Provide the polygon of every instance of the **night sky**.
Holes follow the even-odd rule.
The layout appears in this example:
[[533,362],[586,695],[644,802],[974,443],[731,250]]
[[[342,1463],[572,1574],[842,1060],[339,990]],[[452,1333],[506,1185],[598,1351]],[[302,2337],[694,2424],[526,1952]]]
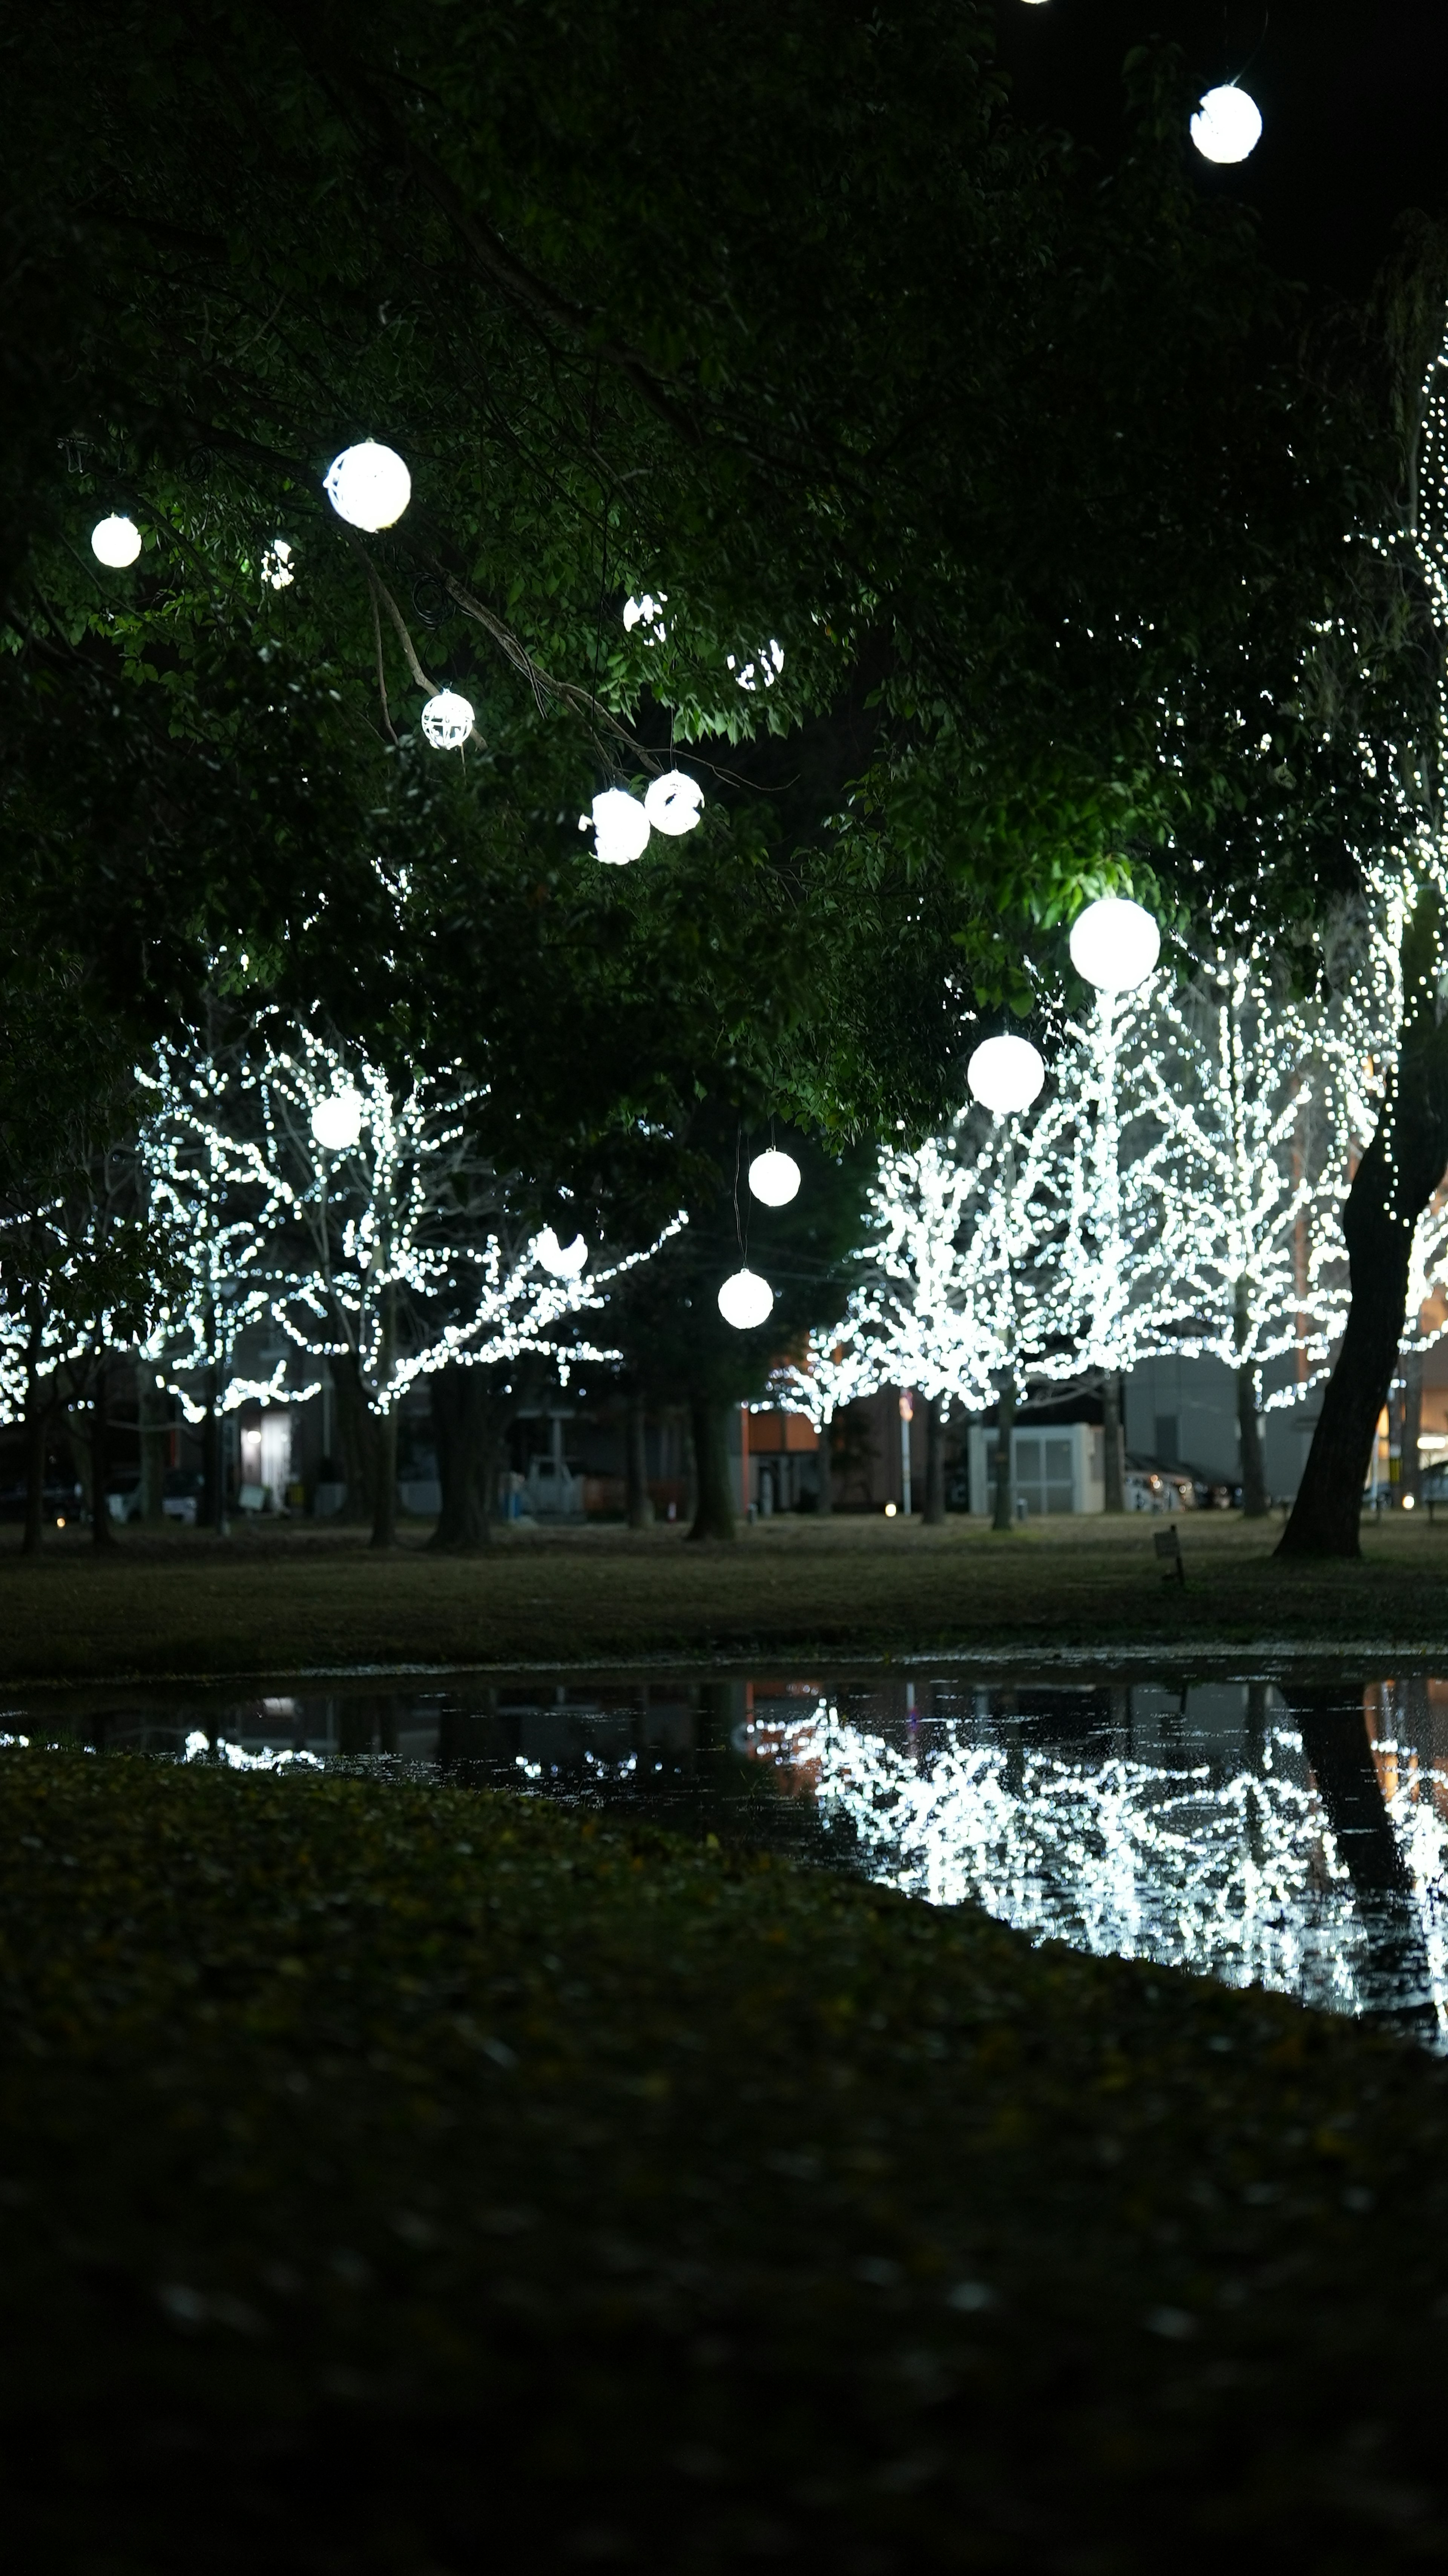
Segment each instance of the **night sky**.
[[1448,209],[1448,0],[1270,0],[1106,0],[997,0],[1000,59],[1011,75],[1013,99],[1024,120],[1053,122],[1112,156],[1121,141],[1121,65],[1130,46],[1156,34],[1180,44],[1199,89],[1239,76],[1262,110],[1265,134],[1247,164],[1218,172],[1191,155],[1204,190],[1241,199],[1258,211],[1273,264],[1319,288],[1357,294],[1367,285],[1389,248],[1397,214],[1412,206],[1441,217]]

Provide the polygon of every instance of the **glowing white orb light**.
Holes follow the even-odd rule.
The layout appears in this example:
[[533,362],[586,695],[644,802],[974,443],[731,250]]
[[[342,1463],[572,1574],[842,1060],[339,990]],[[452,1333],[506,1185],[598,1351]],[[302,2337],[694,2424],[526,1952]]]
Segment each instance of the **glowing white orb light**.
[[675,769],[663,774],[650,783],[644,801],[644,809],[651,827],[668,837],[681,836],[695,828],[700,818],[702,791],[693,778]]
[[1142,906],[1127,898],[1105,897],[1088,905],[1073,924],[1069,945],[1071,961],[1083,978],[1103,992],[1127,992],[1140,986],[1154,970],[1160,953],[1160,932],[1156,921]]
[[557,1278],[566,1279],[578,1277],[588,1261],[588,1245],[580,1232],[568,1246],[562,1245],[556,1232],[549,1227],[538,1236],[535,1248],[537,1257],[544,1268]]
[[345,1152],[357,1144],[361,1132],[364,1104],[359,1093],[350,1087],[319,1100],[311,1112],[311,1126],[314,1139],[327,1152]]
[[337,514],[347,523],[370,533],[393,525],[407,509],[411,495],[411,477],[406,463],[395,451],[370,439],[343,451],[334,459],[324,479],[324,490]]
[[1261,136],[1263,119],[1254,99],[1237,84],[1217,86],[1205,93],[1190,122],[1191,139],[1200,154],[1212,163],[1224,165],[1241,163],[1251,154]]
[[799,1191],[801,1178],[799,1166],[788,1153],[771,1148],[752,1159],[748,1172],[749,1187],[754,1196],[764,1204],[773,1207],[783,1206],[793,1200]]
[[430,698],[422,709],[421,722],[424,735],[429,744],[441,750],[460,749],[473,732],[475,719],[472,704],[459,693],[445,689]]
[[92,530],[91,539],[92,550],[98,561],[110,569],[125,569],[135,562],[141,550],[142,541],[139,529],[130,517],[122,514],[113,514],[98,523]]
[[996,1115],[1015,1114],[1028,1109],[1040,1093],[1045,1080],[1045,1063],[1034,1045],[1018,1036],[1006,1034],[984,1040],[972,1053],[967,1068],[968,1086],[974,1098]]
[[754,1329],[766,1322],[774,1304],[773,1290],[765,1279],[745,1267],[725,1280],[718,1293],[718,1308],[725,1321],[734,1328],[743,1331]]
[[609,789],[593,799],[592,806],[596,855],[603,864],[619,866],[628,864],[640,857],[650,837],[650,820],[643,804],[623,790]]

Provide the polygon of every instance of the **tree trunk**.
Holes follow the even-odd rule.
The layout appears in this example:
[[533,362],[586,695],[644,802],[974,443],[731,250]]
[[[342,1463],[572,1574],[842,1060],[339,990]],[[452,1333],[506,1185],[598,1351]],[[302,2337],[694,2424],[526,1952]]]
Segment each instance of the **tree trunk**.
[[150,1528],[163,1525],[167,1442],[169,1435],[169,1399],[158,1389],[144,1363],[138,1363],[136,1375],[141,1488],[141,1519]]
[[1291,1712],[1300,1727],[1302,1744],[1340,1856],[1348,1870],[1358,1910],[1372,1938],[1371,1976],[1394,2000],[1391,2021],[1402,2030],[1437,2039],[1437,2019],[1422,1920],[1414,1895],[1413,1879],[1398,1844],[1365,1731],[1361,1698],[1327,1689],[1298,1689],[1290,1693]]
[[718,1539],[732,1541],[737,1536],[728,1444],[728,1425],[731,1408],[697,1397],[690,1407],[697,1495],[694,1519],[688,1535],[691,1540]]
[[398,1406],[394,1403],[375,1418],[373,1451],[375,1466],[374,1504],[370,1543],[373,1548],[382,1549],[393,1547],[397,1540],[397,1490]]
[[636,1530],[652,1527],[655,1516],[654,1507],[648,1489],[646,1444],[646,1419],[641,1395],[631,1391],[627,1400],[626,1427],[626,1502],[628,1527]]
[[946,1519],[944,1457],[944,1432],[941,1399],[932,1396],[926,1404],[926,1497],[924,1517],[927,1526],[942,1526]]
[[1122,1415],[1122,1380],[1120,1371],[1107,1371],[1103,1377],[1102,1384],[1104,1437],[1103,1444],[1104,1509],[1107,1514],[1122,1514],[1126,1510],[1124,1437]]
[[27,1554],[39,1551],[45,1512],[44,1494],[47,1434],[54,1401],[54,1387],[42,1398],[42,1382],[38,1366],[43,1326],[37,1306],[32,1309],[26,1356],[25,1451],[26,1468],[25,1518],[21,1549]]
[[429,1547],[437,1552],[472,1553],[491,1544],[492,1491],[496,1457],[504,1418],[502,1399],[496,1396],[486,1370],[452,1362],[430,1377],[430,1398],[441,1491],[441,1510]]
[[208,1407],[203,1422],[202,1447],[203,1491],[201,1501],[201,1521],[204,1526],[219,1537],[227,1534],[224,1443],[224,1416],[215,1400]]
[[93,1545],[107,1549],[115,1543],[109,1505],[109,1424],[108,1420],[109,1366],[105,1357],[101,1355],[95,1367],[91,1436],[91,1516]]
[[1413,1016],[1404,1031],[1394,1094],[1355,1173],[1344,1211],[1343,1229],[1348,1248],[1351,1302],[1345,1335],[1323,1402],[1304,1474],[1278,1555],[1359,1556],[1362,1497],[1378,1423],[1394,1374],[1405,1321],[1410,1252],[1415,1224],[1448,1166],[1448,1019],[1438,1021],[1437,1002],[1442,925],[1435,900],[1423,897],[1405,935],[1402,948],[1403,990],[1412,998]]
[[376,1419],[368,1405],[355,1355],[349,1349],[333,1358],[336,1433],[346,1488],[346,1498],[339,1518],[354,1525],[373,1520],[377,1499]]
[[1244,1518],[1262,1518],[1268,1514],[1270,1506],[1265,1482],[1258,1403],[1258,1372],[1254,1362],[1242,1362],[1236,1369],[1237,1408]]
[[822,1515],[831,1515],[833,1510],[833,1442],[834,1411],[821,1427],[818,1437],[818,1489],[817,1510]]
[[1016,1413],[1016,1393],[1012,1385],[1001,1389],[998,1397],[995,1452],[995,1494],[993,1526],[998,1532],[1012,1529],[1013,1520],[1012,1437]]
[[1421,1463],[1419,1445],[1421,1433],[1423,1382],[1423,1353],[1413,1350],[1404,1356],[1403,1379],[1400,1501],[1406,1505],[1410,1500],[1415,1507],[1420,1503]]

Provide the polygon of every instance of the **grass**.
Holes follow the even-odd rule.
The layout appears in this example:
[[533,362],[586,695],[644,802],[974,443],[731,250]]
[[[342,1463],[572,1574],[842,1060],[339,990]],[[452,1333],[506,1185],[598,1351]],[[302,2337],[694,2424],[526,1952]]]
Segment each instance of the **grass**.
[[1418,2422],[1448,2341],[1448,2069],[1391,2041],[1264,1996],[1025,1942],[970,1911],[942,1912],[836,1877],[488,1794],[13,1751],[1,1755],[0,2440],[11,2563],[75,2576],[469,2576],[485,2566],[646,2568],[702,2576],[743,2569],[1144,2571],[1219,2558],[1341,2576],[1439,2563],[1448,2542],[1448,2472]]
[[1361,1563],[1281,1564],[1271,1554],[1281,1529],[1205,1512],[1180,1521],[1187,1589],[1162,1579],[1148,1517],[1043,1523],[1003,1536],[958,1518],[941,1530],[880,1519],[780,1520],[745,1531],[736,1546],[691,1546],[679,1531],[605,1528],[510,1535],[483,1557],[461,1560],[428,1555],[421,1529],[394,1552],[373,1553],[361,1535],[320,1529],[243,1529],[225,1543],[182,1532],[151,1538],[129,1529],[103,1554],[81,1536],[54,1539],[39,1560],[22,1560],[12,1538],[0,1557],[0,1681],[277,1673],[395,1662],[443,1665],[705,1654],[862,1655],[1014,1643],[1095,1646],[1286,1640],[1311,1648],[1359,1640],[1429,1649],[1448,1644],[1448,1532],[1399,1517],[1366,1528]]

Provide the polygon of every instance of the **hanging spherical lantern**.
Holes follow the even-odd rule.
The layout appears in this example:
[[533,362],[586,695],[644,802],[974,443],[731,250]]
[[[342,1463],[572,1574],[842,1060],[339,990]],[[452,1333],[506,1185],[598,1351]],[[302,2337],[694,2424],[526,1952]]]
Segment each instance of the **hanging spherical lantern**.
[[667,836],[681,836],[695,828],[700,818],[702,791],[694,779],[675,768],[655,779],[648,788],[644,801],[644,809],[652,828]]
[[134,563],[141,551],[142,541],[139,529],[130,517],[122,514],[113,514],[97,523],[91,534],[92,550],[98,561],[109,568],[124,569]]
[[788,1153],[771,1148],[761,1153],[752,1160],[748,1170],[749,1187],[754,1196],[765,1205],[779,1207],[789,1203],[798,1194],[801,1178],[799,1166]]
[[1113,993],[1131,991],[1144,982],[1156,966],[1160,951],[1160,932],[1154,917],[1131,899],[1106,897],[1087,905],[1072,927],[1069,944],[1071,961],[1083,978],[1101,991]]
[[1190,122],[1191,139],[1200,154],[1215,165],[1241,164],[1252,153],[1264,129],[1261,113],[1252,97],[1236,83],[1211,88],[1202,98]]
[[411,495],[411,477],[406,463],[395,451],[370,439],[345,450],[334,459],[324,479],[324,491],[339,516],[350,525],[372,534],[394,524],[407,509]]
[[311,1115],[311,1129],[316,1142],[327,1152],[345,1152],[357,1144],[363,1123],[364,1105],[360,1093],[349,1087],[322,1098],[314,1105]]
[[743,1331],[755,1329],[767,1321],[774,1303],[774,1293],[768,1282],[747,1268],[742,1268],[724,1282],[718,1293],[718,1308],[724,1320],[734,1328]]
[[1014,1035],[1006,1034],[987,1039],[975,1048],[967,1065],[967,1082],[973,1097],[996,1115],[1018,1114],[1031,1106],[1044,1086],[1046,1068],[1043,1059],[1033,1043]]
[[536,1238],[535,1251],[539,1262],[550,1274],[561,1279],[575,1278],[582,1273],[588,1258],[588,1245],[580,1232],[568,1246],[562,1245],[555,1230],[548,1227]]
[[596,855],[600,862],[610,865],[626,865],[637,859],[646,847],[650,834],[650,821],[643,804],[623,790],[610,789],[594,798],[592,805]]
[[475,719],[472,705],[463,695],[444,688],[428,700],[422,709],[421,722],[424,735],[429,744],[441,750],[460,749],[473,732]]

